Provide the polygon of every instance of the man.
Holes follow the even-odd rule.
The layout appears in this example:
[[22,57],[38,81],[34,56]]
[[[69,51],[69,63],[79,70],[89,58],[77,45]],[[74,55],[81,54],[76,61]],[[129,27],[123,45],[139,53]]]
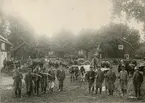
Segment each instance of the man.
[[90,66],[90,71],[88,71],[86,75],[89,86],[89,93],[93,92],[94,85],[95,77],[95,71],[94,71],[92,66]]
[[125,65],[122,65],[121,69],[122,67],[122,70],[120,72],[120,76],[119,76],[121,88],[123,96],[127,93],[127,88],[128,78],[128,74],[126,70],[125,69]]
[[46,93],[47,83],[48,75],[46,73],[46,68],[43,68],[41,72],[41,77],[42,75],[41,82],[41,91],[44,93]]
[[73,66],[72,65],[69,69],[69,72],[71,76],[70,77],[71,83],[74,79],[74,77],[75,71]]
[[107,72],[106,77],[107,84],[107,88],[109,91],[109,95],[113,95],[114,90],[115,86],[114,84],[116,79],[116,75],[115,74],[112,70],[112,67],[109,68],[111,69]]
[[118,72],[119,74],[122,69],[121,68],[122,65],[125,65],[123,60],[120,60],[120,63],[118,67]]
[[81,74],[81,81],[84,82],[85,80],[85,70],[84,66],[81,66],[80,70]]
[[23,77],[21,73],[19,72],[19,68],[17,68],[13,76],[14,82],[13,83],[15,95],[17,97],[21,97],[21,93],[22,85],[22,79]]
[[63,91],[63,83],[65,79],[65,73],[64,69],[62,65],[61,64],[58,70],[57,69],[57,74],[56,75],[59,82],[59,91]]
[[55,71],[53,70],[53,66],[51,66],[49,71],[48,72],[48,73],[50,77],[49,76],[50,87],[50,91],[53,92],[54,85],[55,79]]
[[98,88],[100,91],[100,95],[102,92],[102,84],[104,80],[104,74],[102,70],[101,71],[101,67],[99,67],[96,73],[96,95],[98,92]]
[[42,77],[40,74],[40,70],[39,69],[41,68],[35,68],[33,75],[35,76],[33,76],[34,86],[34,93],[37,95],[39,95],[40,81]]
[[30,55],[27,61],[29,67],[31,67],[33,63],[31,58]]
[[135,71],[133,77],[133,83],[135,92],[135,96],[138,97],[142,96],[141,95],[141,90],[140,89],[143,82],[143,76],[140,72],[138,67],[135,67]]
[[92,61],[93,63],[94,68],[96,69],[98,65],[98,60],[97,55],[95,55]]
[[75,77],[77,81],[78,79],[79,73],[79,69],[78,66],[75,66]]
[[32,95],[33,91],[33,76],[31,72],[32,72],[30,68],[29,71],[25,76],[24,81],[25,79],[26,89],[28,97],[30,97]]

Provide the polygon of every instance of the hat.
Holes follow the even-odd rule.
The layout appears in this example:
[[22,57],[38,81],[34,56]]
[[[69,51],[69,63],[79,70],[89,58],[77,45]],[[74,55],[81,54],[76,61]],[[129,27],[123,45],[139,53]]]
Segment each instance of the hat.
[[133,69],[135,70],[139,70],[139,68],[137,66]]

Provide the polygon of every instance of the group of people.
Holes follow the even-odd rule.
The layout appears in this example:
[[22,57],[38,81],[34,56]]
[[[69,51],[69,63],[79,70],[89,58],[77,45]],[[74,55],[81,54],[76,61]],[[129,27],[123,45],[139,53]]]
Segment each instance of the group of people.
[[[114,69],[117,69],[117,68],[113,68],[113,67],[109,61],[102,61],[100,64],[97,57],[96,57],[91,61],[93,62],[90,67],[90,71],[86,71],[84,67],[82,65],[80,68],[76,65],[70,66],[69,70],[71,82],[75,80],[78,80],[79,74],[81,77],[81,81],[83,82],[86,80],[88,83],[88,87],[89,93],[95,92],[97,95],[99,90],[100,95],[102,92],[102,86],[104,82],[104,84],[106,89],[106,93],[109,93],[109,95],[113,95],[113,94],[115,90],[115,84],[116,80],[119,80],[119,83],[122,94],[124,97],[127,93],[128,86],[128,82],[131,78],[132,79],[134,87],[135,95],[136,97],[140,97],[141,95],[141,91],[140,89],[143,82],[143,74],[139,69],[137,62],[133,61],[129,63],[126,62],[122,60],[121,61],[118,67],[118,72],[117,75],[114,71]],[[28,96],[35,95],[39,95],[41,89],[41,93],[47,93],[47,88],[52,93],[54,88],[56,77],[59,83],[58,89],[59,87],[59,91],[63,91],[63,83],[65,79],[65,72],[64,68],[66,68],[66,66],[62,64],[64,63],[58,63],[60,64],[56,66],[52,64],[54,63],[49,62],[49,65],[40,65],[34,66],[36,67],[32,69],[31,66],[30,66],[29,71],[25,76],[24,78],[25,82],[26,92]],[[22,83],[23,76],[19,71],[19,67],[18,67],[15,72],[13,77],[14,81],[14,86],[15,96],[17,97],[21,97]],[[30,65],[31,65],[32,65],[31,60],[29,57],[30,61]],[[102,68],[107,68],[106,70],[102,70]]]
[[37,65],[33,71],[32,68],[29,68],[29,70],[27,74],[26,74],[24,78],[23,77],[22,73],[18,70],[20,70],[19,68],[19,66],[16,70],[13,76],[14,82],[13,84],[14,88],[14,92],[16,97],[21,97],[22,85],[22,80],[23,78],[25,82],[26,92],[26,93],[28,96],[29,97],[33,95],[39,95],[41,91],[41,93],[47,93],[47,90],[51,92],[53,92],[53,90],[54,88],[56,77],[59,83],[59,91],[63,91],[63,84],[65,77],[65,72],[64,68],[65,69],[63,65],[59,65],[57,69],[57,70],[52,66],[50,66],[46,68],[40,67],[42,66]]
[[[98,92],[98,88],[100,92],[101,95],[102,90],[102,86],[103,82],[105,84],[106,92],[108,91],[109,95],[113,95],[115,88],[115,84],[116,80],[119,80],[119,83],[122,94],[122,96],[125,96],[127,93],[128,88],[129,90],[128,86],[129,88],[129,79],[132,79],[134,89],[136,98],[141,96],[141,86],[143,82],[143,72],[139,70],[139,66],[137,66],[136,62],[132,62],[131,64],[133,65],[132,68],[134,70],[128,70],[128,68],[126,66],[125,61],[124,63],[122,59],[121,61],[121,65],[119,65],[119,69],[118,74],[114,72],[115,67],[114,69],[113,66],[109,65],[112,63],[106,62],[102,62],[100,66],[95,67],[91,66],[89,71],[86,73],[86,77],[88,82],[88,85],[89,93],[94,92],[95,88],[96,89],[95,93],[97,94]],[[108,68],[109,69],[104,71],[100,69],[105,67],[106,68]],[[129,75],[133,72],[131,71],[134,71],[132,76]]]

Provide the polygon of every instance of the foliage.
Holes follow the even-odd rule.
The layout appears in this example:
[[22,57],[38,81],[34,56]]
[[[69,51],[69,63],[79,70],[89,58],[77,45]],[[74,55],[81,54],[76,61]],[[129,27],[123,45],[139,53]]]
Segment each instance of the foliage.
[[63,30],[59,32],[52,36],[52,37],[50,41],[50,48],[54,51],[56,51],[59,55],[64,56],[65,53],[73,52],[75,49],[75,38],[74,34],[73,34],[69,31]]
[[7,37],[7,36],[10,31],[8,29],[8,23],[9,25],[8,21],[3,12],[0,12],[0,35],[4,36],[2,37]]
[[136,49],[136,55],[142,57],[144,57],[145,55],[145,43],[142,43],[140,47],[138,48],[140,49]]
[[140,44],[140,36],[138,31],[134,29],[129,28],[127,25],[121,24],[109,24],[108,26],[102,27],[99,31],[99,35],[102,36],[100,37],[104,39],[102,43],[101,42],[101,47],[102,51],[103,51],[109,55],[111,56],[112,54],[112,57],[118,57],[119,53],[120,53],[118,49],[118,44],[119,46],[122,42],[122,39],[126,41],[126,42],[130,44],[136,49],[138,49],[138,48]]
[[127,19],[132,18],[134,18],[139,21],[144,23],[144,28],[145,26],[145,18],[144,20],[145,14],[145,8],[144,10],[145,6],[145,0],[112,0],[113,6],[113,15],[117,15],[120,16],[121,14],[121,12],[125,12],[127,15]]
[[17,17],[9,16],[9,20],[8,18],[10,26],[9,28],[10,30],[10,35],[8,37],[9,41],[13,43],[15,45],[13,46],[18,46],[20,44],[24,42],[28,43],[32,43],[30,42],[34,41],[34,32],[32,28],[29,24],[30,23],[28,23],[19,17]]

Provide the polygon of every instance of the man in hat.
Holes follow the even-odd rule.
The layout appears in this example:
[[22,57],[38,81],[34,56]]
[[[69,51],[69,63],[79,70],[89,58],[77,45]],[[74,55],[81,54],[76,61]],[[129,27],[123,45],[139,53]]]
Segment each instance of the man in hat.
[[69,69],[70,77],[71,82],[74,80],[75,76],[74,77],[75,71],[73,66],[72,65]]
[[96,69],[98,65],[98,60],[99,62],[98,57],[98,55],[95,55],[92,61],[93,63],[93,67]]
[[29,72],[26,74],[24,79],[25,81],[26,87],[26,91],[29,98],[32,94],[33,92],[33,77],[32,73],[31,68],[29,68]]
[[13,76],[14,81],[13,84],[16,98],[17,97],[21,97],[22,81],[23,77],[22,73],[20,73],[19,68],[17,68]]
[[120,81],[120,84],[123,95],[123,96],[127,93],[127,89],[128,79],[128,74],[126,70],[125,69],[125,65],[123,65],[121,66],[122,70],[121,69],[119,77]]
[[79,69],[77,65],[74,69],[75,71],[75,79],[78,80],[79,73]]
[[81,81],[84,82],[85,80],[85,70],[84,66],[81,66],[80,70],[81,74]]
[[40,81],[42,77],[40,74],[40,68],[35,68],[33,75],[34,87],[34,93],[37,95],[39,95]]
[[110,67],[110,69],[106,74],[107,88],[109,91],[109,95],[113,95],[114,90],[115,86],[114,84],[116,79],[116,75],[115,74],[112,70],[112,67]]
[[122,69],[122,67],[121,69],[122,65],[125,65],[123,60],[120,60],[120,63],[118,67],[118,72],[119,74]]
[[104,74],[102,70],[101,71],[101,66],[99,66],[97,71],[96,74],[96,95],[98,92],[98,88],[100,91],[100,95],[102,92],[102,84],[104,80]]
[[55,79],[55,71],[53,70],[53,66],[51,66],[49,72],[48,70],[49,77],[48,75],[49,79],[50,88],[49,88],[52,93],[53,91]]
[[140,89],[143,82],[143,77],[142,73],[140,73],[139,69],[136,65],[135,70],[133,77],[133,82],[135,93],[136,98],[137,97],[140,97],[141,95],[141,90]]
[[65,78],[65,74],[64,67],[61,65],[60,65],[57,71],[57,74],[56,75],[59,82],[59,91],[63,91],[63,85]]
[[94,85],[95,77],[95,71],[94,71],[92,66],[90,66],[90,71],[87,72],[86,76],[89,86],[89,93],[93,92]]
[[41,71],[41,77],[42,75],[41,82],[41,91],[44,93],[46,93],[47,84],[47,80],[48,76],[46,72],[46,68],[43,68]]

